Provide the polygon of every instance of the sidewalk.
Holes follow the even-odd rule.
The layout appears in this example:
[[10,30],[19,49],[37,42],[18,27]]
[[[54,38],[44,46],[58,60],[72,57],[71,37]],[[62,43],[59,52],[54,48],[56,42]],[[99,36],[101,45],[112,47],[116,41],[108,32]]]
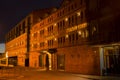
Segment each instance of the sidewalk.
[[89,75],[76,74],[72,74],[72,75],[85,78],[89,79],[98,80],[120,80],[120,77],[112,76],[101,76]]

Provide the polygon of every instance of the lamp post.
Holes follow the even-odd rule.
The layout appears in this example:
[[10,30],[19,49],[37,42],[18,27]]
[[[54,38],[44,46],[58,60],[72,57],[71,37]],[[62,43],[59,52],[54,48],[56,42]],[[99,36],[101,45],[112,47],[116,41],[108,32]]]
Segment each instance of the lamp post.
[[8,66],[8,52],[6,52],[6,66]]

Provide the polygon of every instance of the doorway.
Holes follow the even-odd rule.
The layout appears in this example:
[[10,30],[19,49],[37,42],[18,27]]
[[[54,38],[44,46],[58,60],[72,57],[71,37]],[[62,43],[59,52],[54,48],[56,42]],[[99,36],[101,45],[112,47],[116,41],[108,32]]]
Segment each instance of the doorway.
[[108,75],[110,74],[111,75],[120,74],[120,49],[118,48],[112,47],[114,48],[109,49],[105,49],[104,58],[104,64],[106,68],[106,71]]
[[120,68],[119,70],[120,66],[120,55],[118,54],[116,55],[114,51],[115,50],[108,50],[108,55],[105,55],[105,59],[106,63],[105,63],[107,71],[107,73],[112,74],[120,74]]

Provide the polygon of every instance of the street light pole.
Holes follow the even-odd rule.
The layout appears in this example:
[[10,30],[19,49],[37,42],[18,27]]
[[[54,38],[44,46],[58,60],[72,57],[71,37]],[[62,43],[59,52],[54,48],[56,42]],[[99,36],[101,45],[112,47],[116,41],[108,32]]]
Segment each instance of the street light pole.
[[6,66],[8,66],[8,52],[6,52]]

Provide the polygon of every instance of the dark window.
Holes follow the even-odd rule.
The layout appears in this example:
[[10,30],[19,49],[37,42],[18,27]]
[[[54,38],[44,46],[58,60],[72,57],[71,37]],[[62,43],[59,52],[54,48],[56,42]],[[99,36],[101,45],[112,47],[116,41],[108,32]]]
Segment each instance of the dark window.
[[81,20],[83,20],[83,11],[81,11]]
[[70,17],[69,16],[68,20],[69,26],[71,21]]
[[69,35],[69,42],[71,42],[71,35]]
[[74,22],[74,16],[72,16],[72,25]]
[[31,17],[28,17],[27,23],[29,27],[31,23]]
[[65,35],[63,38],[63,43],[65,43]]
[[77,15],[75,15],[75,24],[77,24]]
[[72,41],[74,41],[74,34],[72,34]]
[[76,40],[78,40],[78,33],[76,33]]
[[83,4],[83,0],[81,0],[80,3],[81,6]]
[[65,23],[64,19],[63,22],[63,28],[64,30]]

